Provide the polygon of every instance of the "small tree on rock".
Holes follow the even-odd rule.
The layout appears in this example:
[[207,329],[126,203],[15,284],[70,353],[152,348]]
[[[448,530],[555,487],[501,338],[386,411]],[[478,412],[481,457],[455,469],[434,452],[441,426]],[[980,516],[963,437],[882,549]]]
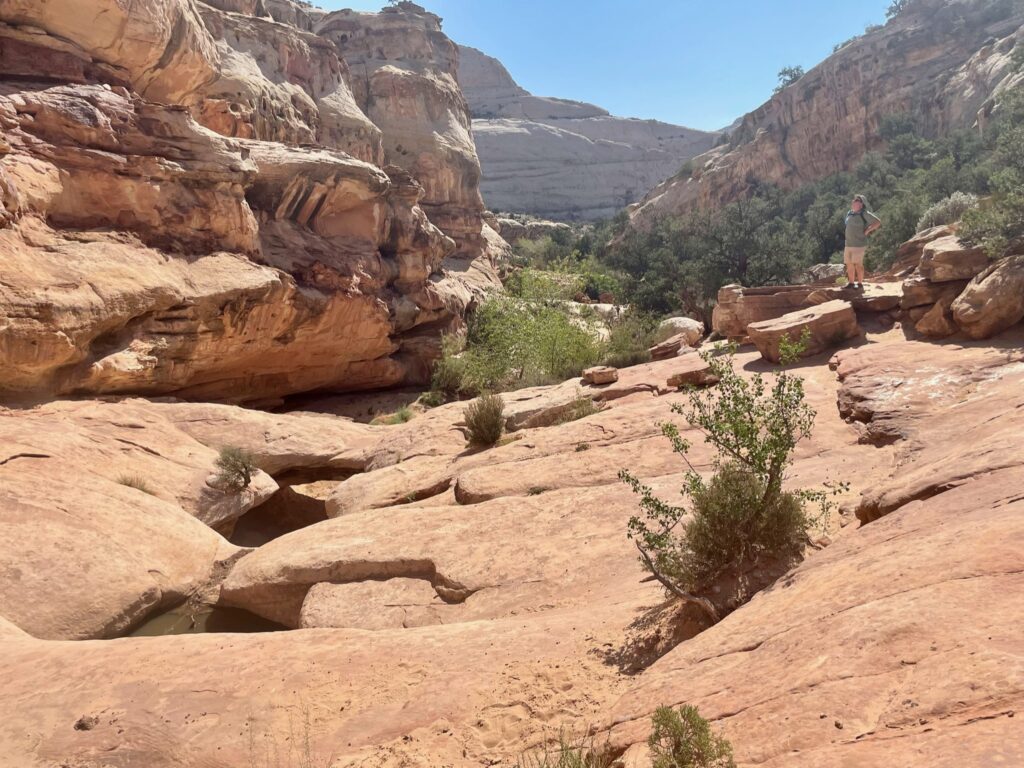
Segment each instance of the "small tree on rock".
[[[846,490],[844,485],[830,491],[783,490],[783,482],[796,445],[811,434],[816,413],[805,401],[804,380],[784,371],[775,374],[772,385],[759,373],[747,379],[736,372],[733,362],[734,347],[720,358],[709,352],[701,353],[720,383],[714,388],[690,393],[688,406],[673,404],[672,411],[686,418],[716,450],[711,479],[705,480],[687,457],[691,446],[674,423],[661,424],[661,430],[688,466],[681,494],[690,501],[689,508],[668,504],[626,469],[619,475],[640,497],[641,514],[630,519],[627,533],[639,550],[641,562],[669,592],[700,608],[716,623],[721,617],[720,606],[707,597],[721,578],[743,580],[744,574],[764,565],[783,569],[798,560],[807,539],[806,531],[815,521],[806,514],[808,504],[819,504],[823,518],[831,506],[829,496]],[[794,363],[802,351],[801,340],[791,340],[783,346],[784,364]]]
[[225,446],[221,450],[216,462],[219,471],[216,476],[216,482],[222,488],[236,492],[240,492],[251,484],[253,474],[258,470],[253,456],[239,447]]
[[790,85],[796,82],[804,76],[805,72],[802,66],[788,66],[781,69],[778,74],[778,79],[779,83],[775,89],[775,93],[778,93]]
[[693,706],[685,705],[674,711],[671,707],[659,707],[653,717],[653,729],[648,741],[653,768],[735,768],[731,746],[728,740],[713,733],[709,724]]

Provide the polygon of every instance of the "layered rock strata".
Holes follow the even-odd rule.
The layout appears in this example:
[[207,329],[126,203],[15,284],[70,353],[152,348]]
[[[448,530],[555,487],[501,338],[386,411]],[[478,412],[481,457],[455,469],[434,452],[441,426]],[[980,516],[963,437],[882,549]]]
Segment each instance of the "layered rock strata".
[[[0,150],[0,272],[0,361],[5,369],[0,395],[24,399],[66,394],[140,393],[254,402],[317,389],[358,390],[426,381],[443,332],[458,330],[466,309],[499,284],[492,258],[506,247],[496,232],[485,233],[480,214],[479,177],[465,106],[455,80],[455,49],[433,17],[410,5],[383,15],[342,15],[352,38],[335,33],[340,22],[283,1],[206,5],[187,0],[122,4],[99,0],[89,4],[0,2],[0,120],[5,134]],[[394,104],[375,97],[374,123],[363,111],[375,87],[396,95]],[[396,75],[401,61],[418,71]],[[354,76],[345,57],[361,64]]]
[[461,46],[458,75],[473,115],[473,130],[484,173],[482,189],[487,204],[495,210],[526,213],[562,221],[608,218],[639,199],[650,188],[676,173],[691,158],[711,148],[717,134],[661,122],[617,117],[594,105],[562,99],[535,97],[519,86],[500,62],[473,48]]

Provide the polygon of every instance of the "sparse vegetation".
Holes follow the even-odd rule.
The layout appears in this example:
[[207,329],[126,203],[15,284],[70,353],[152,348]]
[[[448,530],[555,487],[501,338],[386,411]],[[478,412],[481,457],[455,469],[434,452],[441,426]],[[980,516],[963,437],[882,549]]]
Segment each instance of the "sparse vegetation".
[[656,341],[657,321],[653,316],[633,311],[629,311],[609,322],[609,337],[604,346],[604,355],[601,362],[605,365],[617,368],[624,368],[651,361],[650,349]]
[[937,226],[951,224],[960,221],[966,212],[978,206],[978,197],[973,194],[958,191],[934,204],[928,208],[918,222],[917,227],[918,232]]
[[653,729],[648,741],[653,768],[735,768],[731,744],[724,738],[714,733],[709,724],[693,706],[685,705],[676,710],[666,706],[658,708],[653,717]]
[[556,744],[548,746],[538,752],[525,754],[518,759],[516,764],[517,768],[611,768],[614,762],[607,749],[596,748],[592,741],[586,739],[572,740],[562,734]]
[[591,398],[581,393],[571,402],[565,412],[557,419],[556,424],[564,424],[576,421],[598,413],[602,410]]
[[258,470],[253,456],[239,447],[231,446],[225,446],[221,450],[215,463],[219,470],[216,476],[216,484],[227,491],[241,492],[251,484],[253,474]]
[[406,423],[412,420],[415,415],[409,406],[401,406],[395,413],[388,415],[375,418],[371,423],[375,425],[394,425]]
[[121,485],[135,489],[152,496],[156,496],[155,492],[144,478],[139,475],[132,475],[124,474],[117,477],[117,482]]
[[504,412],[504,403],[500,395],[492,394],[484,394],[471,403],[465,410],[465,418],[471,444],[484,447],[494,446],[501,438],[504,432],[505,425]]
[[[689,509],[666,503],[626,469],[619,475],[640,497],[641,514],[631,518],[627,535],[636,543],[643,564],[669,592],[702,609],[714,621],[720,620],[719,608],[708,596],[719,577],[742,579],[743,574],[757,567],[784,568],[800,557],[807,530],[815,520],[806,513],[809,505],[818,504],[823,518],[831,506],[829,492],[806,490],[783,491],[783,482],[796,445],[811,434],[816,412],[805,402],[803,380],[784,371],[776,373],[771,387],[760,373],[746,379],[734,370],[732,350],[719,357],[708,351],[701,354],[719,380],[717,388],[691,391],[688,406],[673,404],[673,412],[685,417],[715,450],[710,480],[704,479],[687,457],[691,446],[674,423],[662,424],[662,431],[687,466],[682,495],[689,500]],[[799,342],[791,342],[787,360],[802,352]]]
[[788,66],[781,69],[778,74],[778,84],[775,89],[775,93],[778,93],[799,80],[804,76],[805,72],[802,66]]

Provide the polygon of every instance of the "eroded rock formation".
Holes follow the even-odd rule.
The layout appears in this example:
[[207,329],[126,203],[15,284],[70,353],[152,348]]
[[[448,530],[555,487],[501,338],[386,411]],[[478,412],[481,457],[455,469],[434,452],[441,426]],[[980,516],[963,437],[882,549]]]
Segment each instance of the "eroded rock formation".
[[654,121],[614,117],[598,106],[568,100],[533,96],[518,85],[500,62],[473,48],[461,46],[458,76],[473,115],[473,129],[484,172],[482,188],[486,203],[495,210],[526,213],[562,221],[607,218],[639,199],[650,188],[679,171],[685,161],[711,148],[717,134]]
[[887,116],[912,113],[924,135],[940,135],[955,127],[983,126],[995,93],[1018,78],[1011,63],[1012,52],[1023,34],[1024,10],[1016,3],[994,3],[981,0],[920,0],[879,29],[857,37],[743,119],[731,136],[731,142],[694,159],[691,168],[654,188],[630,215],[634,227],[644,227],[659,217],[720,206],[750,194],[756,185],[770,184],[789,189],[853,167],[869,151],[883,146],[878,127]]
[[[498,283],[491,259],[504,246],[495,232],[485,235],[480,215],[479,176],[465,107],[454,78],[454,45],[441,33],[438,20],[416,9],[345,17],[354,39],[391,35],[389,46],[367,67],[365,44],[331,38],[331,20],[286,3],[220,3],[215,7],[187,0],[135,3],[33,3],[5,0],[0,5],[2,56],[0,179],[3,214],[0,301],[0,392],[9,397],[39,398],[68,393],[171,393],[194,398],[254,401],[316,389],[365,389],[426,380],[442,332],[457,329],[467,308]],[[375,97],[374,123],[362,110],[375,86],[397,95],[394,105]],[[424,46],[438,53],[429,72],[420,67]],[[420,74],[394,75],[402,61],[415,61]],[[403,143],[417,160],[407,163],[395,143]],[[349,71],[346,56],[361,63],[356,77]],[[399,165],[381,170],[386,157]],[[310,31],[323,20],[324,35]]]

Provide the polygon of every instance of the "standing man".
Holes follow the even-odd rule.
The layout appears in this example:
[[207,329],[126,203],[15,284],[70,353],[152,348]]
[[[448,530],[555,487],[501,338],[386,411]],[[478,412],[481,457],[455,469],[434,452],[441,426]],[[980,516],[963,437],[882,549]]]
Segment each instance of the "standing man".
[[850,210],[845,216],[845,240],[844,263],[846,268],[849,286],[856,288],[863,288],[864,272],[864,258],[868,237],[882,226],[880,218],[867,209],[867,202],[864,196],[858,194],[853,199]]

